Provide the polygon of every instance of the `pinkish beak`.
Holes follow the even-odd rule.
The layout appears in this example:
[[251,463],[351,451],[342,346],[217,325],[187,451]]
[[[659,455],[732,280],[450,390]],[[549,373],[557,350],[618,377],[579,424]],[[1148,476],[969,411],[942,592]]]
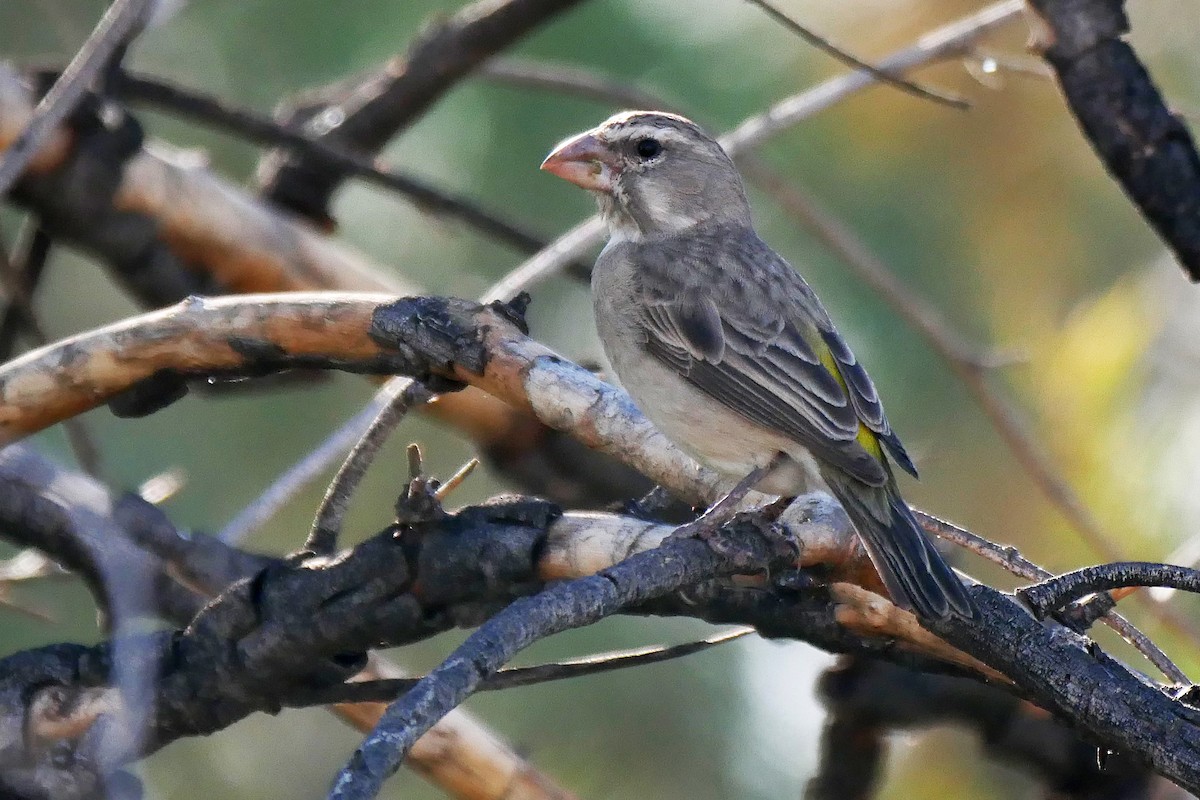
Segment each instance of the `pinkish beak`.
[[541,165],[542,169],[585,189],[611,193],[614,188],[614,181],[620,165],[612,151],[591,132],[585,132],[560,143]]

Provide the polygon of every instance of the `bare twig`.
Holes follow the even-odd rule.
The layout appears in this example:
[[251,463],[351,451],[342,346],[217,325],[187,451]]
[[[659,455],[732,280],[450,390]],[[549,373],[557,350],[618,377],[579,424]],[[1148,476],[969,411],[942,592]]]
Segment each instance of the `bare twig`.
[[682,113],[678,105],[664,101],[661,97],[631,85],[626,81],[601,75],[591,70],[574,65],[527,60],[509,56],[491,59],[479,68],[478,75],[485,80],[500,85],[560,92],[576,97],[621,107]]
[[330,555],[335,549],[349,500],[384,443],[414,404],[425,402],[431,395],[421,383],[403,378],[390,380],[380,391],[380,401],[385,395],[389,398],[385,404],[373,403],[382,406],[344,460],[329,486],[316,514],[309,534],[304,546],[304,550],[320,555]]
[[435,499],[439,502],[444,502],[448,496],[463,484],[466,480],[478,467],[480,463],[479,459],[472,458],[467,461],[449,478],[444,482],[435,490],[434,495]]
[[[737,640],[753,632],[752,628],[743,627],[679,645],[667,646],[652,646],[602,653],[580,658],[526,667],[512,667],[499,670],[480,684],[477,691],[495,691],[536,685],[665,662],[691,655]],[[424,676],[401,678],[358,680],[315,689],[310,693],[296,693],[288,696],[288,706],[303,707],[341,703],[391,702],[423,680]]]
[[[774,104],[768,111],[748,118],[718,140],[730,155],[735,158],[765,142],[769,138],[820,112],[860,90],[878,82],[874,76],[865,72],[854,72],[825,82],[811,89]],[[1024,0],[1004,0],[925,35],[916,44],[879,61],[878,68],[889,73],[901,73],[926,64],[960,57],[971,50],[984,36],[1020,16],[1024,8]],[[593,216],[560,236],[546,248],[512,271],[494,287],[493,299],[509,298],[521,290],[528,290],[560,272],[584,256],[601,241],[605,229],[598,216]]]
[[1090,567],[1051,577],[1039,583],[1018,590],[1018,594],[1030,604],[1040,618],[1088,595],[1124,587],[1164,586],[1195,593],[1200,591],[1200,571],[1173,565],[1145,562],[1121,562]]
[[746,0],[752,4],[760,8],[775,20],[813,46],[851,68],[868,73],[880,82],[894,87],[909,94],[957,109],[969,109],[969,103],[964,99],[934,91],[863,61],[796,21],[766,0]]
[[25,128],[0,161],[0,196],[5,195],[30,163],[47,138],[70,116],[84,96],[89,86],[102,70],[111,65],[112,57],[140,31],[152,0],[115,0],[57,81],[42,99]]
[[1052,575],[1049,571],[1023,557],[1016,547],[1009,545],[1000,545],[950,522],[921,511],[913,510],[921,525],[928,532],[978,555],[987,560],[1000,566],[1012,574],[1027,580],[1041,580]]
[[[923,36],[913,45],[879,61],[877,67],[891,74],[902,73],[925,65],[959,58],[968,53],[986,36],[1021,16],[1025,6],[1020,0],[1003,0],[930,32]],[[859,90],[877,82],[873,75],[863,72],[856,72],[824,82],[813,88],[773,104],[767,111],[750,117],[720,139],[722,145],[733,156],[758,145]]]
[[[997,564],[1012,573],[1027,580],[1042,581],[1053,577],[1053,573],[1023,557],[1015,547],[998,545],[961,527],[923,512],[915,511],[923,528],[933,534],[967,549]],[[1148,636],[1121,615],[1108,609],[1100,619],[1137,650],[1166,677],[1175,684],[1190,684],[1189,678]]]
[[370,426],[385,404],[391,402],[392,396],[378,394],[356,414],[345,422],[302,458],[282,473],[254,500],[230,520],[217,535],[219,539],[229,544],[238,544],[282,510],[297,493],[348,452]]

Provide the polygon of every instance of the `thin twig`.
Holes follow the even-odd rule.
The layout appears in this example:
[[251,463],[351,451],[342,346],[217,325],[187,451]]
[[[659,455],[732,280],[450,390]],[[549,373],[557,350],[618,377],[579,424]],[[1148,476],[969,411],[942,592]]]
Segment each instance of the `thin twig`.
[[[252,502],[240,511],[217,535],[220,540],[228,544],[236,544],[268,521],[284,507],[307,485],[351,449],[395,395],[388,389],[389,383],[374,396],[363,409],[347,420],[316,447],[282,474]],[[395,378],[394,383],[406,382],[407,378]]]
[[39,103],[27,125],[0,161],[0,197],[6,194],[32,160],[47,136],[57,129],[77,107],[91,84],[103,70],[111,66],[113,57],[137,35],[145,21],[147,11],[153,0],[115,0],[59,78]]
[[[754,632],[753,628],[742,627],[690,642],[669,646],[653,646],[603,653],[581,658],[526,667],[503,668],[480,684],[477,691],[496,691],[529,686],[666,662],[694,654],[734,641]],[[341,684],[316,688],[308,692],[300,691],[288,694],[286,705],[293,707],[303,707],[341,703],[390,702],[415,686],[424,676],[353,681]]]
[[477,469],[481,461],[477,458],[471,458],[466,462],[448,479],[435,490],[434,497],[438,502],[442,502],[460,486],[464,483],[467,478]]
[[851,68],[863,71],[871,75],[880,82],[894,87],[909,94],[957,109],[969,109],[969,103],[962,98],[934,91],[861,60],[798,22],[765,0],[746,0],[752,4],[760,8],[775,20],[813,46]]
[[371,408],[379,409],[348,454],[328,487],[314,518],[304,549],[318,555],[329,555],[336,550],[338,538],[350,500],[370,465],[391,434],[414,404],[426,402],[432,395],[423,385],[408,378],[396,378],[388,381],[372,401]]
[[664,111],[681,114],[681,106],[667,102],[657,95],[644,91],[621,80],[600,75],[593,71],[572,65],[529,60],[512,57],[496,57],[481,66],[477,74],[485,80],[500,85],[567,93],[571,96],[626,108]]
[[[878,82],[871,73],[859,71],[835,78],[778,102],[765,112],[748,118],[719,140],[731,157],[737,158],[777,134],[847,98],[862,89]],[[878,68],[894,75],[928,64],[960,57],[968,52],[987,34],[1020,16],[1025,7],[1023,0],[1004,0],[921,37],[915,45],[897,52],[879,62]],[[563,234],[538,253],[513,270],[495,285],[491,299],[511,297],[521,291],[530,289],[576,263],[601,241],[606,229],[598,216],[592,216]]]
[[[1053,573],[1023,557],[1015,547],[998,545],[953,523],[914,509],[920,523],[926,531],[973,552],[1005,569],[1011,573],[1027,580],[1042,581],[1053,577]],[[1144,633],[1118,612],[1109,610],[1100,619],[1139,652],[1167,678],[1175,684],[1190,684],[1188,676]]]
[[915,514],[924,529],[928,532],[978,555],[987,560],[1000,566],[1010,573],[1026,580],[1039,581],[1054,574],[1027,559],[1012,545],[1000,545],[955,524],[927,513],[914,509]]
[[737,483],[730,491],[720,498],[700,516],[694,520],[679,527],[672,535],[678,537],[694,537],[705,538],[713,534],[736,514],[742,502],[768,471],[768,467],[756,467]]
[[309,134],[302,128],[278,122],[254,111],[236,106],[210,95],[151,77],[122,71],[110,83],[109,89],[128,101],[143,103],[265,146],[280,147],[317,159],[344,174],[398,193],[410,200],[423,211],[456,220],[523,253],[536,252],[547,245],[543,238],[481,206],[471,198],[445,192],[420,179],[386,166],[376,159],[355,153],[338,144],[336,139],[325,139]]

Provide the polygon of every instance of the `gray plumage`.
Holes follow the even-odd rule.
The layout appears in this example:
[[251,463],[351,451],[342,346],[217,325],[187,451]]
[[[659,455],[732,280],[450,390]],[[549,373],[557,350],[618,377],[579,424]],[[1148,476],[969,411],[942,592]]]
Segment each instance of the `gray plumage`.
[[561,146],[543,166],[595,192],[612,235],[597,263],[592,284],[598,332],[619,379],[648,417],[669,437],[704,462],[737,478],[774,463],[760,488],[786,496],[826,485],[844,506],[894,599],[926,617],[973,616],[974,609],[962,584],[926,538],[898,491],[888,458],[915,475],[915,468],[889,425],[876,389],[805,280],[755,234],[739,174],[721,147],[691,122],[672,115],[638,111],[621,115]]

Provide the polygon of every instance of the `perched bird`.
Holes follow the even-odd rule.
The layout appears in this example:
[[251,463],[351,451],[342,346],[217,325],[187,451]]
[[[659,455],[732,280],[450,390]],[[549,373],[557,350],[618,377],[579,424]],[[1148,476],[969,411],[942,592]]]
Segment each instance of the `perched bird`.
[[758,488],[790,497],[825,485],[845,508],[893,599],[925,618],[974,617],[975,610],[964,586],[927,539],[899,492],[890,464],[916,475],[914,466],[888,423],[876,389],[805,280],[756,235],[740,175],[720,145],[689,120],[672,114],[634,111],[618,114],[594,129],[562,142],[545,160],[541,168],[593,192],[611,234],[591,277],[598,333],[617,376],[646,415],[673,441],[716,470],[742,479],[758,468],[770,468]]

